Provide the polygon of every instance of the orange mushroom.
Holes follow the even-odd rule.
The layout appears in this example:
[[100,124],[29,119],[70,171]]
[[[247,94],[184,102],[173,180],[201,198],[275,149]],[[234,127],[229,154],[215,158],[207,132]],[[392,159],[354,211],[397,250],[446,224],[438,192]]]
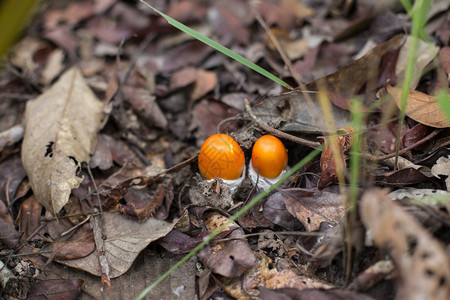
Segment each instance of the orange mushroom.
[[244,169],[245,161],[244,153],[239,145],[231,136],[224,134],[216,134],[209,137],[203,144],[200,150],[198,161],[199,170],[205,179],[213,179],[219,177],[225,180],[235,180],[241,177]]
[[287,165],[288,159],[287,151],[285,147],[282,142],[278,138],[271,135],[264,135],[258,139],[255,143],[253,147],[252,154],[252,165],[254,170],[262,176],[266,178],[273,179],[278,177],[285,169]]

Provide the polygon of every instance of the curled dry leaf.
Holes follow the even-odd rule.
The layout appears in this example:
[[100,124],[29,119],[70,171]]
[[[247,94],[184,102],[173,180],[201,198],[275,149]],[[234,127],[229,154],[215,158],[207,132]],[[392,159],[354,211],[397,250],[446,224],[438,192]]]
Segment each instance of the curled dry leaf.
[[230,295],[238,299],[257,299],[259,295],[258,287],[263,287],[270,289],[292,288],[298,291],[310,288],[330,289],[332,286],[323,283],[309,278],[301,277],[296,274],[290,269],[279,270],[269,268],[269,266],[273,261],[262,252],[259,253],[257,253],[257,263],[247,272],[243,276],[234,278],[220,278],[224,290]]
[[450,191],[450,158],[449,158],[442,156],[436,162],[432,167],[431,169],[431,173],[435,176],[437,177],[442,176],[447,176],[446,181],[445,179],[446,186],[448,191]]
[[[255,264],[255,257],[246,240],[238,239],[244,236],[243,230],[237,226],[237,224],[233,222],[223,232],[230,232],[225,238],[231,238],[231,240],[214,244],[207,248],[203,248],[199,253],[199,257],[208,269],[217,274],[227,277],[235,277],[241,275]],[[207,229],[211,233],[228,221],[228,219],[219,213],[214,211],[203,213],[203,218]]]
[[[407,100],[406,108],[405,112],[407,116],[422,124],[438,128],[445,128],[450,127],[450,125],[445,115],[441,111],[440,107],[434,96],[431,96],[418,91],[412,90],[409,94]],[[388,84],[387,87],[387,91],[393,98],[399,108],[401,107],[402,89],[394,87]]]
[[61,77],[52,87],[37,98],[28,102],[26,107],[25,120],[26,129],[22,147],[22,160],[36,198],[53,214],[57,214],[67,202],[72,189],[77,188],[83,179],[75,175],[82,162],[89,162],[90,156],[94,151],[98,132],[103,114],[103,105],[98,99],[86,83],[78,68],[74,67],[64,73]]
[[23,124],[19,124],[12,127],[4,131],[0,132],[0,152],[7,146],[13,145],[15,143],[22,139],[24,132]]
[[338,161],[343,170],[346,168],[346,157],[345,153],[350,150],[353,138],[352,134],[354,131],[353,127],[349,126],[344,126],[337,131],[337,133],[342,133],[343,135],[338,136],[336,140],[338,155],[337,157],[334,156],[330,138],[326,137],[323,138],[325,145],[325,147],[322,153],[320,161],[321,170],[321,175],[318,184],[318,189],[321,190],[330,185],[338,182],[338,168],[337,163]]
[[385,192],[376,189],[366,192],[363,196],[361,202],[361,215],[363,223],[370,232],[376,245],[380,247],[387,247],[399,271],[400,279],[396,299],[450,299],[450,258],[444,246],[427,231],[411,216],[393,202]]
[[322,222],[326,222],[332,224],[337,224],[344,215],[346,211],[343,202],[339,193],[333,193],[327,190],[319,191],[316,189],[311,189],[291,188],[289,189],[285,189],[270,196],[270,198],[275,197],[283,197],[288,211],[298,219],[305,227],[308,232],[314,231],[319,229]]
[[[106,266],[109,266],[109,272],[110,278],[115,278],[123,274],[129,269],[140,252],[152,242],[166,235],[172,230],[174,223],[170,223],[150,218],[144,222],[138,222],[131,218],[117,213],[104,212],[103,234],[107,237],[103,241],[104,256],[106,260]],[[98,250],[98,249],[86,257],[72,260],[65,260],[55,259],[59,262],[71,267],[83,270],[97,276],[102,275],[99,263]]]

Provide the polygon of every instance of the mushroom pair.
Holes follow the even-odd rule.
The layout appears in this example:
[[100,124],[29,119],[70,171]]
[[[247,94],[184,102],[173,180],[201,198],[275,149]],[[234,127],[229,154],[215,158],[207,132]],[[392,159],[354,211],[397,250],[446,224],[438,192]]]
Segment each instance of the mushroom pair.
[[[238,144],[231,136],[224,134],[216,134],[209,137],[203,144],[200,150],[198,164],[200,171],[204,178],[208,180],[220,177],[225,181],[233,188],[238,186],[245,176],[245,157],[241,148]],[[257,140],[253,147],[249,170],[249,176],[253,184],[257,184],[261,188],[266,189],[272,184],[278,180],[281,175],[285,172],[288,160],[287,151],[283,144],[278,138],[271,135],[264,135]]]

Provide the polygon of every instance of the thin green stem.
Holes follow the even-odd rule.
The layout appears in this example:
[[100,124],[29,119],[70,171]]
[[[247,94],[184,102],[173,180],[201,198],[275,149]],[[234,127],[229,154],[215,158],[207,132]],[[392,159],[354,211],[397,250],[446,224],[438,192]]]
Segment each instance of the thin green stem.
[[168,21],[168,23],[172,25],[178,29],[186,33],[202,42],[211,47],[235,60],[257,72],[260,74],[282,86],[291,90],[293,89],[289,84],[275,76],[266,70],[252,62],[215,41],[207,37],[183,24],[163,13],[144,1],[144,0],[139,1],[143,3],[152,9]]
[[352,126],[354,130],[354,133],[351,138],[352,139],[352,143],[350,155],[350,182],[349,193],[351,215],[356,213],[356,203],[358,194],[359,176],[360,169],[361,151],[361,136],[363,119],[364,115],[362,112],[362,104],[357,100],[355,99],[350,102],[350,107],[352,122]]
[[405,112],[411,83],[414,76],[418,76],[418,74],[414,74],[414,69],[416,58],[416,54],[419,44],[419,36],[425,22],[426,18],[430,5],[430,0],[417,0],[411,12],[412,24],[411,33],[411,37],[408,51],[407,62],[403,87],[402,91],[400,113],[398,131],[396,143],[395,167],[398,163],[398,153],[400,149],[400,144],[402,133],[403,125],[405,118]]

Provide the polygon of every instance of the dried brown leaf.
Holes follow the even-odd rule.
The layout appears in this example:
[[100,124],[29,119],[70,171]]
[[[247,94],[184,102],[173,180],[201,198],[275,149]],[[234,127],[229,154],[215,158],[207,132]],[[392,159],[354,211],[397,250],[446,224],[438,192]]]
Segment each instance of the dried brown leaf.
[[26,127],[22,148],[22,160],[36,198],[53,214],[57,214],[67,202],[72,189],[78,187],[83,178],[77,177],[76,173],[82,162],[89,162],[90,156],[94,150],[103,112],[103,105],[97,98],[86,83],[79,70],[75,67],[64,73],[60,79],[48,90],[36,99],[28,102],[26,107],[25,120]]
[[[421,75],[425,68],[436,56],[438,52],[438,47],[431,44],[420,39],[418,39],[418,45],[416,51],[416,59],[413,65],[413,70],[412,72],[413,76],[411,84],[411,88],[414,89],[419,81]],[[403,82],[405,77],[406,68],[412,40],[417,38],[411,36],[407,36],[405,42],[402,46],[398,57],[395,71],[396,75],[397,82]]]
[[[202,249],[199,253],[200,260],[214,273],[227,277],[236,277],[241,275],[255,264],[255,257],[246,240],[238,239],[243,237],[244,233],[242,229],[237,227],[237,223],[232,222],[229,227],[224,230],[224,233],[230,233],[225,237],[234,239],[214,244],[210,247]],[[229,220],[219,213],[214,211],[203,213],[203,218],[205,221],[205,225],[209,232],[212,232]]]
[[78,299],[81,292],[81,288],[83,284],[83,280],[77,279],[73,280],[65,279],[54,279],[48,280],[41,281],[35,284],[31,289],[27,295],[27,299],[32,300],[52,299],[53,300],[59,299],[72,300]]
[[[409,94],[407,99],[407,103],[405,112],[407,116],[422,124],[438,128],[445,128],[450,127],[450,125],[444,114],[441,110],[439,105],[434,96],[431,96],[418,91],[412,90]],[[387,87],[387,92],[392,96],[396,103],[399,108],[401,107],[402,89],[393,87],[388,84]]]
[[216,87],[217,83],[217,77],[215,73],[215,72],[201,70],[197,70],[197,78],[192,90],[191,94],[191,98],[195,100],[197,100],[201,98],[211,91]]
[[241,277],[233,278],[220,278],[223,285],[223,289],[230,295],[238,299],[255,299],[259,296],[258,287],[264,287],[269,289],[286,288],[293,288],[298,291],[310,288],[319,288],[328,289],[332,287],[325,284],[308,278],[304,278],[299,276],[289,269],[285,269],[279,272],[275,269],[270,269],[269,264],[273,261],[262,252],[257,254],[257,262],[253,268],[252,268]]
[[292,215],[296,216],[309,232],[319,229],[322,222],[337,224],[346,212],[345,208],[340,195],[326,190],[320,191],[313,189],[308,189],[292,188],[290,189],[286,189],[272,195],[271,197],[284,197],[287,208]]
[[378,66],[383,56],[389,51],[397,48],[401,46],[405,39],[403,35],[397,35],[391,39],[378,45],[366,53],[363,57],[352,62],[339,69],[335,72],[325,77],[313,81],[307,84],[306,89],[311,90],[316,90],[322,86],[326,87],[327,89],[347,97],[351,97],[359,93],[364,86],[372,80],[378,81],[377,80],[379,73]]
[[[42,206],[37,200],[34,196],[28,198],[21,204],[18,216],[16,222],[18,224],[22,237],[23,241],[30,238],[30,236],[40,225],[40,219],[42,208]],[[34,236],[31,240],[37,239]]]
[[[138,222],[131,218],[117,213],[104,212],[103,234],[105,238],[103,247],[105,251],[104,256],[109,266],[109,272],[110,278],[115,278],[123,274],[129,269],[140,252],[152,242],[164,236],[170,232],[175,224],[150,218],[144,222]],[[84,258],[71,260],[56,260],[59,262],[72,267],[83,270],[94,275],[98,276],[102,275],[99,264],[98,249]]]
[[371,233],[375,244],[379,247],[386,247],[392,256],[399,271],[399,284],[396,299],[450,299],[450,257],[444,246],[427,231],[411,216],[399,206],[393,202],[385,192],[376,189],[366,192],[362,197],[360,210],[363,223]]

